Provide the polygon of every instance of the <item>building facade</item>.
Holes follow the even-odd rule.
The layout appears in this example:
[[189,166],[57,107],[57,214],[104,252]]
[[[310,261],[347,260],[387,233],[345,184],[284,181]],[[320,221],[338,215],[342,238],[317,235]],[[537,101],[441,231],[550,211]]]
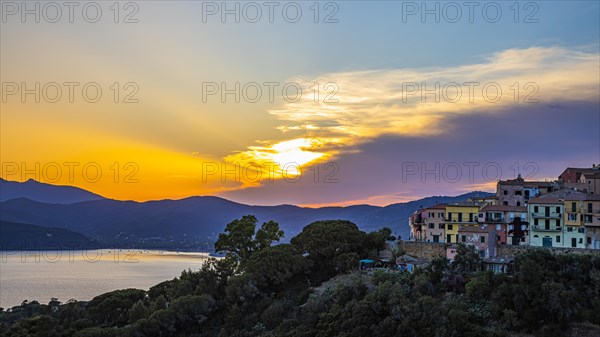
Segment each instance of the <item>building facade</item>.
[[574,248],[583,248],[583,246],[579,246],[579,239],[583,233],[579,231],[574,222],[571,222],[570,231],[567,231],[564,220],[565,216],[565,200],[585,198],[585,193],[568,189],[564,189],[553,192],[531,199],[528,205],[529,223],[530,223],[529,244],[532,246],[555,247],[570,247],[574,244]]
[[489,205],[484,207],[479,212],[478,221],[480,224],[493,227],[496,231],[498,244],[525,245],[527,242],[529,230],[528,223],[527,208],[522,206]]

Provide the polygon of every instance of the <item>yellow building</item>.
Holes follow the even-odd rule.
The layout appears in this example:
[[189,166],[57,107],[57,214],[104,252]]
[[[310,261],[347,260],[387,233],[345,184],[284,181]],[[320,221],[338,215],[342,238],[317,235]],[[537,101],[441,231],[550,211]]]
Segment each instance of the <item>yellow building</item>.
[[450,204],[446,205],[445,212],[446,223],[445,225],[446,243],[458,243],[458,232],[461,227],[464,228],[468,226],[477,226],[478,214],[480,207],[480,205],[476,203],[458,203],[454,204]]

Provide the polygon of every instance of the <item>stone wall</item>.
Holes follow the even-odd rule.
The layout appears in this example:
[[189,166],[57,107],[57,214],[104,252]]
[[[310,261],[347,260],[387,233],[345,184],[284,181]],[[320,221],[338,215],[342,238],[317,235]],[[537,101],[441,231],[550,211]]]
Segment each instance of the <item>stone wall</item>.
[[[400,249],[401,249],[407,254],[417,258],[429,260],[436,256],[446,256],[446,248],[449,245],[442,243],[425,242],[407,241],[399,241],[398,244]],[[600,254],[600,250],[594,249],[557,248],[557,247],[550,248],[542,247],[520,246],[508,245],[497,245],[497,256],[506,258],[515,256],[519,252],[528,249],[546,249],[555,254],[575,253],[582,254]]]
[[436,256],[446,256],[446,244],[442,243],[425,242],[407,241],[399,241],[399,246],[406,254],[417,258],[430,260]]
[[557,254],[575,253],[580,254],[600,254],[600,250],[596,249],[585,249],[567,248],[551,247],[553,248],[544,247],[520,246],[510,245],[497,245],[497,257],[513,257],[519,252],[528,249],[543,249],[550,250],[552,253]]

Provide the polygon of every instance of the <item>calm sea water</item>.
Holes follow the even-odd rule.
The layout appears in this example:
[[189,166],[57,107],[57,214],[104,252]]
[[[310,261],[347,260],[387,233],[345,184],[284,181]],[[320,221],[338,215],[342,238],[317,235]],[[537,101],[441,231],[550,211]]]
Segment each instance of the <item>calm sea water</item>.
[[182,253],[161,251],[106,250],[70,251],[45,251],[41,252],[23,251],[0,251],[0,307],[9,308],[16,305],[20,305],[23,300],[36,300],[46,305],[53,296],[63,303],[70,299],[87,300],[106,292],[118,289],[130,288],[147,289],[155,284],[177,277],[185,269],[198,270],[208,257],[207,253]]

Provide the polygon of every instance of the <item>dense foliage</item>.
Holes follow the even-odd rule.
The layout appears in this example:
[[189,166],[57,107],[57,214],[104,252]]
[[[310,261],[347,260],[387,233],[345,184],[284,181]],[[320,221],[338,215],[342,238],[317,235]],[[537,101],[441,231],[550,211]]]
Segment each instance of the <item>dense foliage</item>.
[[387,229],[367,234],[348,221],[320,221],[310,224],[288,244],[270,245],[282,236],[275,222],[267,222],[257,233],[255,217],[245,217],[230,224],[217,245],[228,256],[223,259],[210,259],[197,271],[184,271],[178,278],[160,283],[147,291],[132,289],[118,290],[101,295],[88,302],[71,301],[62,305],[55,298],[47,305],[29,302],[0,313],[0,336],[71,336],[76,337],[105,336],[213,336],[218,337],[327,336],[510,336],[516,333],[529,333],[538,336],[559,336],[567,334],[571,325],[578,321],[600,325],[600,255],[569,254],[555,255],[543,249],[530,249],[515,258],[512,276],[482,271],[482,262],[472,248],[459,246],[457,258],[451,263],[441,256],[413,273],[378,271],[371,275],[355,271],[358,259],[371,256],[373,251],[382,250],[390,233]]

